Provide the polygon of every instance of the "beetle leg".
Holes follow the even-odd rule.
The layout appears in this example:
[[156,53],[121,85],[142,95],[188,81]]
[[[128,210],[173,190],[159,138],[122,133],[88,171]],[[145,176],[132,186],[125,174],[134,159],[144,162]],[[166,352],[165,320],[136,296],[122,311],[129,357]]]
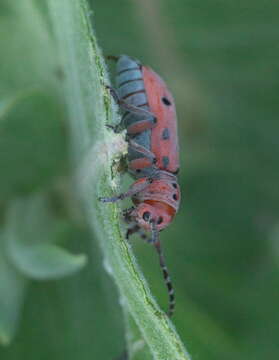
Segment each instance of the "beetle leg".
[[116,133],[117,134],[122,132],[123,131],[125,127],[123,126],[122,121],[120,123],[115,125],[108,124],[104,125],[108,128],[113,130],[115,134]]
[[122,211],[122,215],[124,219],[124,220],[127,224],[131,224],[135,225],[135,222],[132,220],[131,213],[135,208],[133,205],[132,207],[125,209]]
[[126,239],[129,240],[129,237],[134,234],[140,235],[138,236],[145,242],[150,244],[151,242],[152,244],[152,239],[146,235],[146,234],[143,230],[138,224],[136,224],[132,227],[127,229],[126,235]]
[[126,222],[129,223],[130,221],[130,214],[135,208],[133,205],[132,207],[124,209],[122,212],[122,214]]
[[125,222],[130,225],[127,230],[126,233],[126,239],[129,240],[130,236],[134,234],[138,234],[142,240],[143,240],[148,243],[152,243],[152,239],[146,235],[145,231],[138,225],[138,223],[131,219],[130,214],[135,208],[133,207],[126,209],[122,212],[124,219]]
[[119,58],[119,56],[111,55],[106,55],[105,58],[109,60],[113,60],[113,61],[117,62]]
[[135,225],[131,227],[128,228],[126,232],[126,240],[129,240],[130,236],[134,234],[139,232],[140,228],[138,224],[135,223]]
[[128,224],[131,225],[127,228],[126,235],[126,240],[129,240],[130,236],[134,234],[138,234],[143,240],[150,243],[152,241],[148,239],[148,238],[144,231],[141,228],[135,221],[131,220],[130,213],[136,208],[133,207],[126,209],[123,212],[124,221]]
[[152,242],[151,238],[147,236],[145,232],[141,229],[138,231],[138,233],[141,239],[147,243],[152,243]]
[[125,120],[123,117],[123,122],[126,128],[127,132],[127,133],[129,136],[133,136],[141,133],[147,130],[153,129],[156,124],[156,122],[152,119],[150,119],[150,118],[137,121],[132,124],[128,125],[125,125]]
[[153,119],[154,124],[156,122],[156,118],[153,113],[145,109],[129,104],[122,99],[120,98],[115,89],[114,89],[106,84],[106,88],[109,89],[112,96],[117,104],[124,109],[132,113],[143,116],[144,115],[149,119]]
[[147,158],[150,159],[153,164],[157,163],[156,162],[156,159],[155,154],[143,146],[140,145],[133,140],[131,139],[129,139],[129,147],[133,150],[143,155]]
[[126,120],[122,117],[121,122],[115,125],[107,124],[106,123],[106,127],[113,130],[116,133],[121,133],[126,128],[128,137],[131,136],[141,133],[145,131],[153,128],[156,124],[156,123],[149,119],[140,120],[135,123],[128,126],[126,126],[125,121]]
[[122,200],[128,197],[131,197],[144,190],[153,180],[149,178],[146,178],[143,182],[139,183],[134,183],[127,192],[123,193],[120,194],[113,197],[101,197],[100,196],[99,201],[104,202],[115,202],[119,200]]
[[134,234],[135,234],[139,235],[142,240],[148,243],[152,243],[152,239],[146,235],[145,231],[135,222],[127,221],[125,222],[129,223],[133,225],[129,227],[126,232],[126,239],[129,240],[130,236]]

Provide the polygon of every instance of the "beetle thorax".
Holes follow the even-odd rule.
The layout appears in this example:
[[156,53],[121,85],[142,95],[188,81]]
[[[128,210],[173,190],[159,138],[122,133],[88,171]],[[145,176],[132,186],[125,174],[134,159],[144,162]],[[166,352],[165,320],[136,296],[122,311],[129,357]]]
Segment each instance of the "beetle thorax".
[[155,180],[144,189],[132,198],[133,201],[136,206],[131,214],[132,218],[143,228],[150,231],[152,221],[157,225],[158,230],[161,230],[169,225],[172,221],[178,209],[180,200],[180,193],[178,184],[172,179],[159,179]]
[[[133,202],[136,204],[144,202],[152,204],[155,202],[165,203],[171,207],[177,212],[179,206],[180,200],[180,190],[174,176],[170,178],[163,178],[155,179],[147,186],[141,191],[132,197]],[[139,179],[134,185],[138,182],[142,182],[144,179]]]

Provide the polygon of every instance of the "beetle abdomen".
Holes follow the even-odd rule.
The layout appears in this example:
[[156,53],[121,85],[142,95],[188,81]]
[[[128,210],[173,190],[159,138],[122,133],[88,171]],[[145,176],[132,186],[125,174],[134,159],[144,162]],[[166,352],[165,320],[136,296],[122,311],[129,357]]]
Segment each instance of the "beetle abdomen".
[[[126,103],[149,111],[149,106],[144,84],[141,64],[137,60],[125,55],[121,55],[118,60],[117,65],[117,89],[119,97],[126,102]],[[143,154],[129,147],[128,154],[129,169],[134,177],[138,178],[149,175],[153,171],[153,167],[147,164],[142,162],[143,169],[136,168],[136,164],[140,164],[142,159],[146,157]],[[123,115],[123,121],[125,129],[137,129],[143,120],[148,120],[153,121],[152,117],[148,118],[147,114],[137,114],[127,111]],[[151,150],[151,132],[148,128],[147,130],[142,131],[129,136],[138,144],[146,149]]]

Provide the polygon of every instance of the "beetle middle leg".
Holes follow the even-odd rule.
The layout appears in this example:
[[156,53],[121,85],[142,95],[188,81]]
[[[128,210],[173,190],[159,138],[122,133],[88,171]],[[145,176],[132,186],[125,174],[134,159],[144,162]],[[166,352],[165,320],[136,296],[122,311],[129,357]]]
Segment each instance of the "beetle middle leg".
[[109,89],[110,92],[115,101],[119,106],[128,111],[137,115],[145,116],[148,118],[156,119],[156,118],[153,113],[145,109],[129,104],[127,102],[120,98],[115,89],[108,85],[106,85],[106,88]]
[[122,200],[126,198],[131,197],[142,191],[146,189],[146,187],[150,185],[151,182],[152,184],[153,179],[149,178],[145,177],[147,178],[142,178],[142,180],[139,184],[139,182],[132,184],[128,191],[120,194],[113,197],[99,197],[99,201],[104,202],[112,202],[112,203],[117,201]]
[[156,162],[156,157],[154,153],[143,146],[142,146],[133,140],[131,139],[129,139],[129,146],[131,150],[133,150],[142,155],[146,158],[148,158],[151,162],[151,163],[155,164]]
[[125,116],[123,116],[119,124],[113,125],[107,124],[106,126],[111,129],[116,133],[120,133],[125,129],[127,129],[127,135],[135,135],[144,131],[151,129],[156,125],[157,121],[156,117],[149,111],[140,107],[129,104],[119,97],[115,89],[107,85],[105,87],[109,89],[112,96],[118,105],[129,113],[131,113],[138,116],[142,118],[132,124],[127,126],[125,123]]

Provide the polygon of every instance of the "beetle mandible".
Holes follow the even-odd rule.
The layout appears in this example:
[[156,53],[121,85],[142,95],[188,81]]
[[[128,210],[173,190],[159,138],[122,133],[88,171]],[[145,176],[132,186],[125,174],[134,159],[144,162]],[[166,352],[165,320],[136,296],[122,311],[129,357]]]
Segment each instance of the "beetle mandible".
[[[125,221],[130,225],[127,231],[127,240],[133,233],[138,233],[146,241],[153,244],[158,253],[160,264],[169,295],[169,303],[168,316],[173,314],[175,304],[174,291],[164,259],[159,238],[159,232],[168,226],[172,221],[178,209],[180,200],[180,191],[176,176],[179,170],[179,159],[176,112],[173,98],[162,79],[150,68],[141,64],[138,60],[126,55],[122,55],[118,57],[114,56],[107,57],[116,61],[117,75],[117,91],[109,87],[111,94],[119,105],[124,111],[120,125],[114,126],[115,131],[127,130],[128,150],[128,171],[136,181],[130,187],[128,191],[117,196],[109,198],[99,198],[104,202],[114,202],[131,196],[134,206],[123,211]],[[145,231],[151,232],[151,239],[146,236]]]

